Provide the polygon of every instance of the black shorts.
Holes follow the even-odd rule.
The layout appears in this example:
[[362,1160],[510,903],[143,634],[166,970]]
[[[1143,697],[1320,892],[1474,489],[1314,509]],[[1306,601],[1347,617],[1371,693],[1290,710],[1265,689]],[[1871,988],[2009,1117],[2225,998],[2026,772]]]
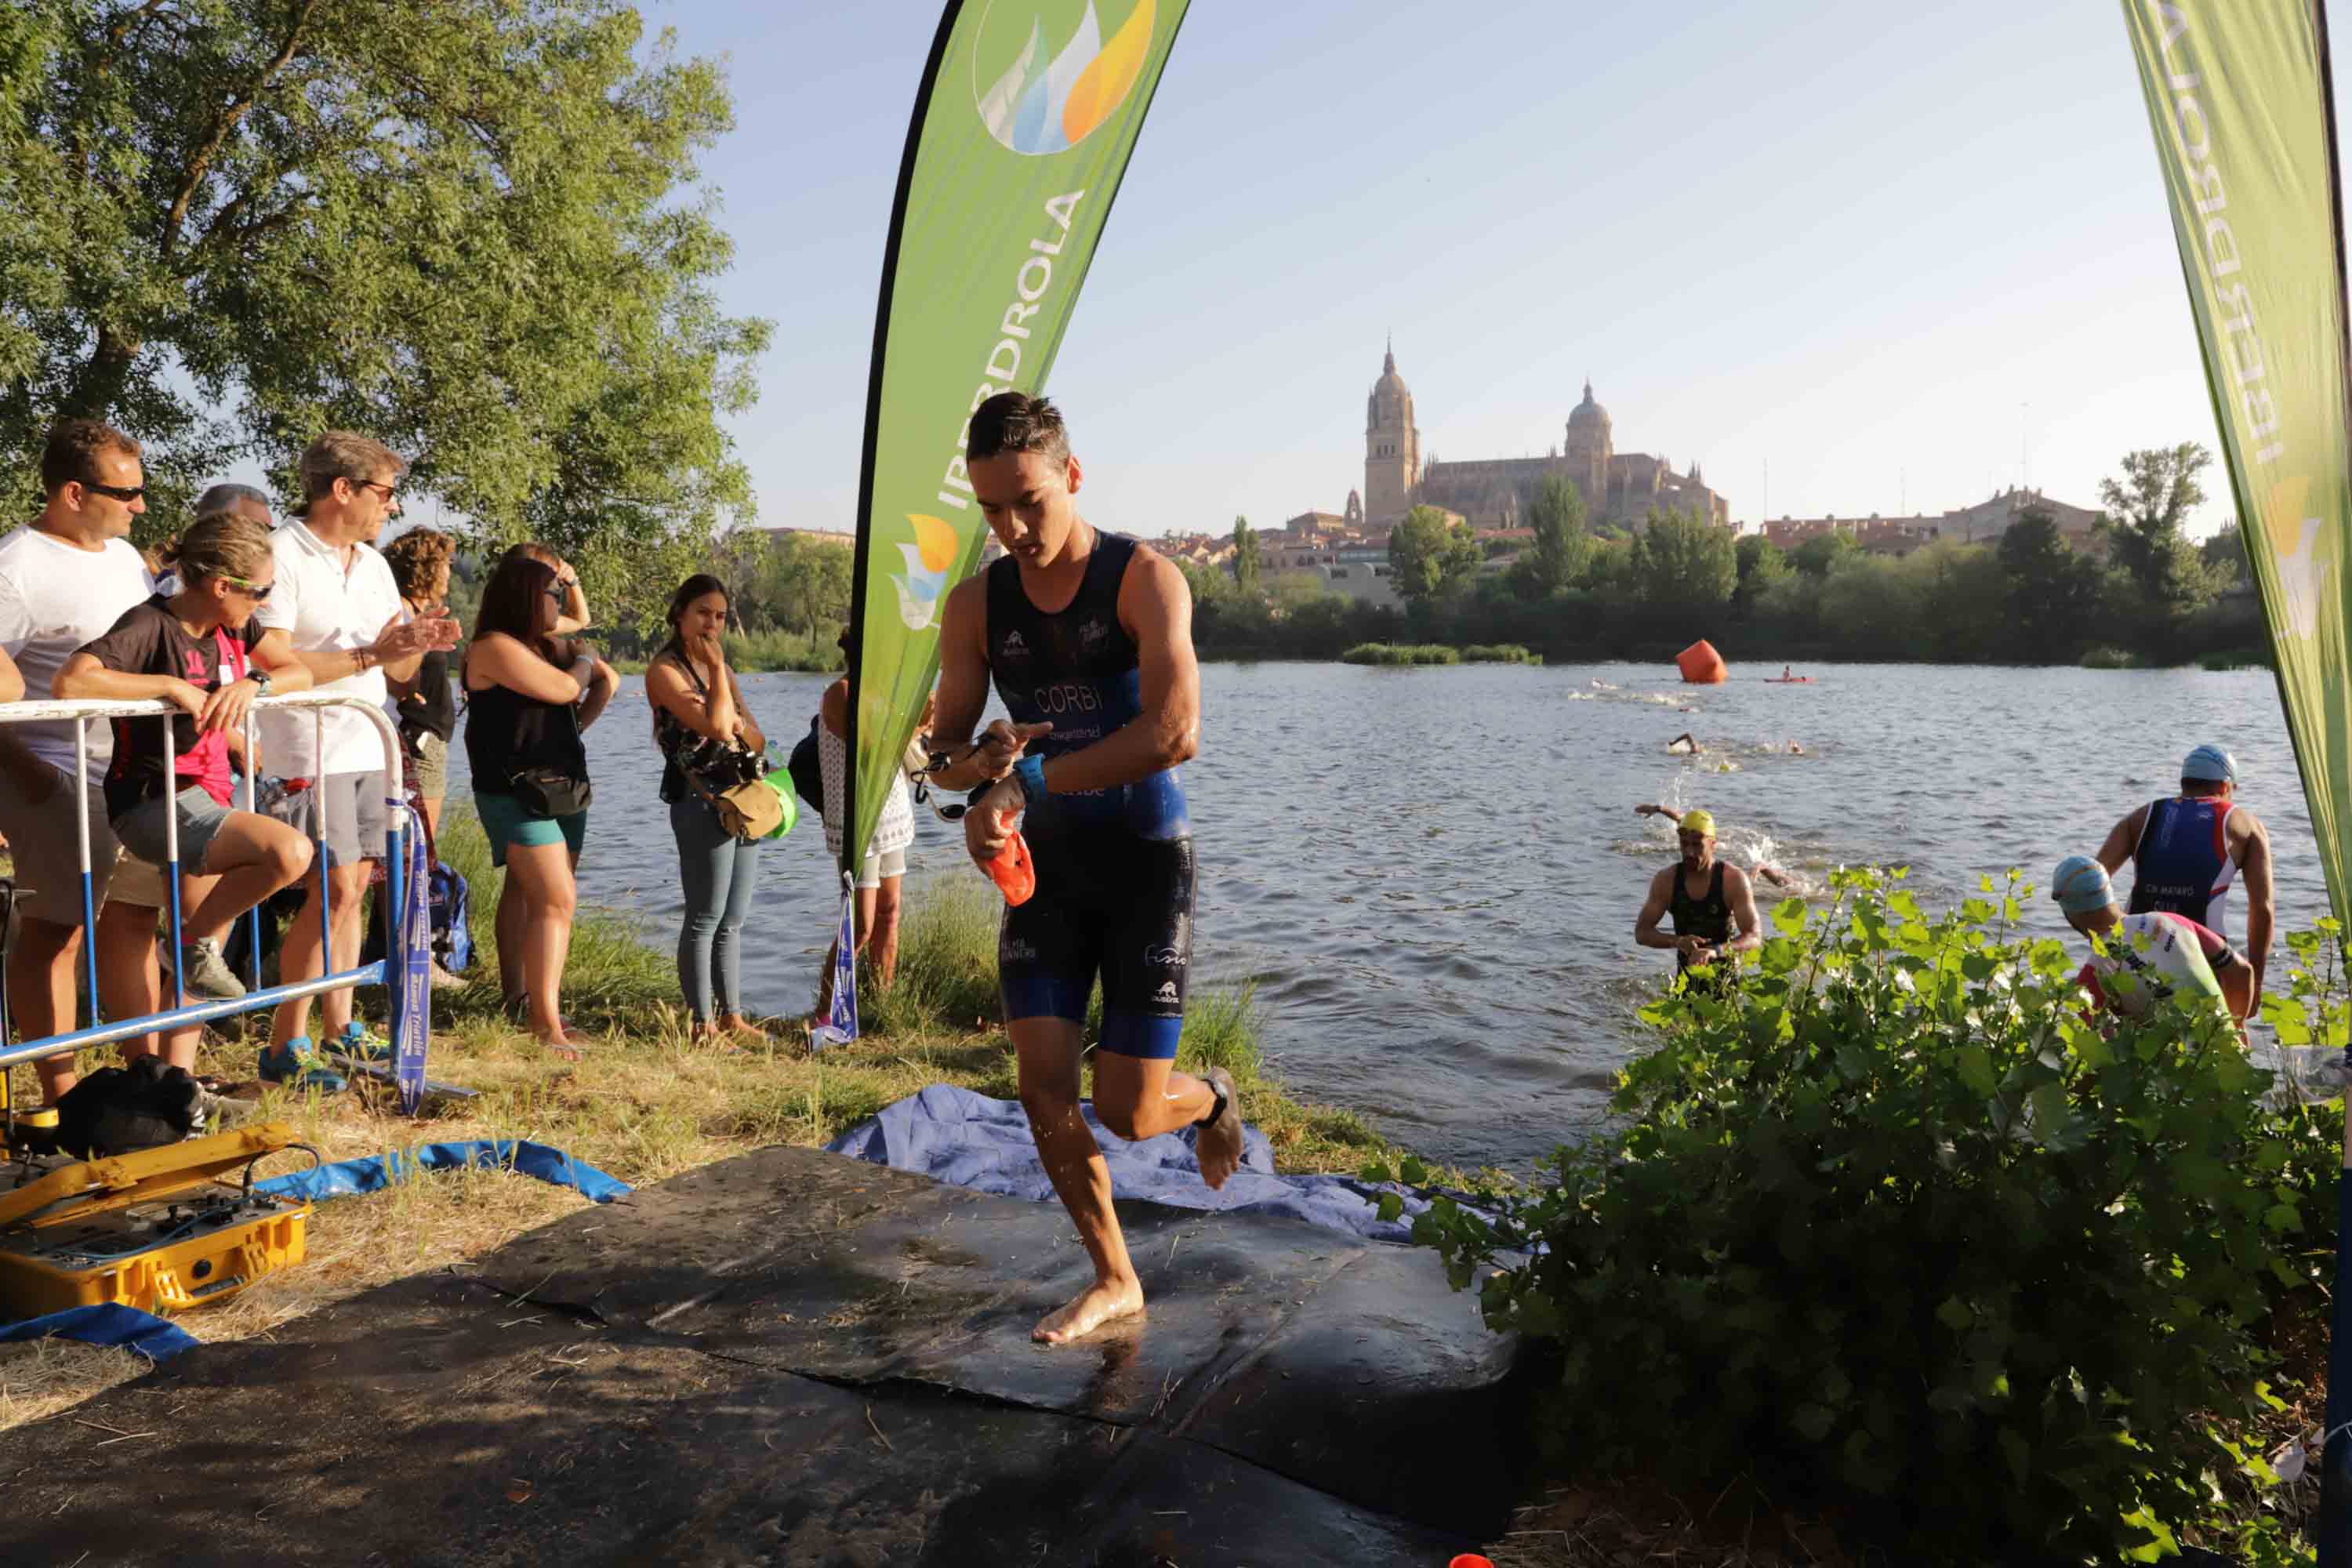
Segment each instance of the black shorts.
[[1030,843],[1038,879],[1037,891],[1025,904],[1005,909],[999,941],[1000,987],[1007,1021],[1045,1016],[1084,1023],[1097,975],[1105,995],[1102,1049],[1136,1058],[1171,1059],[1177,1055],[1190,964],[1195,868],[1192,839],[1148,840],[1119,832],[1076,843],[1040,838]]

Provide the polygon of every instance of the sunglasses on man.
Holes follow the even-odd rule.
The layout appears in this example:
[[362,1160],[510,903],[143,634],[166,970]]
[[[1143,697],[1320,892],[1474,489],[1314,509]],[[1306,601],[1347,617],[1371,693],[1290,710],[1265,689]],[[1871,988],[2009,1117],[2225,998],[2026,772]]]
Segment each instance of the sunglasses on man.
[[79,482],[85,490],[103,495],[126,504],[141,500],[145,494],[145,486],[126,487],[109,485],[85,479]]

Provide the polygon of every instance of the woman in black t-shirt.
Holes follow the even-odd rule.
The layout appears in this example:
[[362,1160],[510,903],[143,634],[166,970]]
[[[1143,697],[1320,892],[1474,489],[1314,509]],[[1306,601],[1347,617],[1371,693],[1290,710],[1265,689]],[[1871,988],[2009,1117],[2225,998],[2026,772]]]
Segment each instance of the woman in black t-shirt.
[[[129,609],[106,634],[75,652],[58,675],[52,691],[58,699],[163,700],[183,710],[170,721],[144,718],[114,720],[114,757],[104,784],[108,813],[117,837],[130,853],[159,864],[167,859],[167,820],[176,816],[180,867],[215,880],[184,916],[179,968],[185,988],[201,995],[234,998],[245,991],[221,956],[221,942],[237,916],[308,873],[312,847],[299,832],[269,816],[233,809],[227,735],[242,729],[254,699],[268,692],[308,689],[312,680],[281,631],[265,631],[254,617],[274,585],[275,569],[268,529],[233,514],[198,521],[179,542],[174,567],[178,587]],[[163,724],[172,725],[173,776],[167,788]]]

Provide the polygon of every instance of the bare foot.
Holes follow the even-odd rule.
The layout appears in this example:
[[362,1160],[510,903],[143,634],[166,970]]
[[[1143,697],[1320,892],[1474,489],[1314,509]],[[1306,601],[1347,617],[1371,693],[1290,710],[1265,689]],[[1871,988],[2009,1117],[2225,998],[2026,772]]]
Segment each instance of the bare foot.
[[554,1037],[539,1037],[540,1042],[549,1053],[561,1060],[574,1062],[580,1060],[585,1048],[591,1043],[584,1037],[574,1034],[567,1028]]
[[717,1026],[722,1034],[748,1040],[756,1044],[765,1044],[770,1038],[765,1029],[737,1014],[722,1015]]
[[1120,1284],[1097,1280],[1071,1302],[1039,1321],[1033,1331],[1033,1342],[1055,1345],[1070,1343],[1087,1336],[1104,1324],[1143,1311],[1144,1300],[1139,1282],[1131,1279]]
[[1213,1191],[1221,1188],[1241,1163],[1244,1151],[1244,1125],[1238,1101],[1238,1095],[1229,1073],[1223,1068],[1212,1068],[1204,1077],[1224,1093],[1227,1102],[1225,1110],[1213,1125],[1198,1130],[1194,1152],[1205,1183]]

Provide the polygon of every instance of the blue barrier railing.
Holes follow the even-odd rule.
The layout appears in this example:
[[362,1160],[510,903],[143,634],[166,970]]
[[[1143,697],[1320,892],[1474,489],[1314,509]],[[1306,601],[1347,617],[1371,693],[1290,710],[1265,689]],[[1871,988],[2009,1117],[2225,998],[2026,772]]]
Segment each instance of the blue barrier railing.
[[[76,729],[75,811],[82,910],[83,954],[90,1017],[89,1026],[9,1046],[0,1038],[0,1074],[14,1066],[152,1033],[157,1034],[349,987],[383,984],[388,990],[393,1040],[400,1042],[424,1023],[404,1016],[422,1002],[395,979],[402,944],[388,940],[383,958],[344,972],[332,969],[331,860],[327,847],[329,797],[321,792],[312,814],[314,864],[320,874],[320,969],[319,978],[259,989],[260,912],[250,910],[252,989],[240,997],[188,1005],[180,956],[183,916],[176,812],[165,813],[167,857],[164,868],[173,956],[172,1008],[109,1023],[103,1016],[98,975],[96,915],[89,816],[88,738],[90,720],[154,718],[163,721],[166,788],[178,788],[173,720],[183,710],[162,700],[79,700],[0,703],[0,723],[72,721]],[[387,797],[385,853],[387,933],[400,931],[409,870],[404,760],[396,729],[383,708],[362,696],[340,692],[301,692],[257,699],[254,710],[314,709],[314,758],[323,760],[324,710],[334,707],[353,708],[368,716],[384,747]],[[257,767],[246,768],[242,807],[257,811]],[[248,711],[245,733],[247,759],[257,756]]]

